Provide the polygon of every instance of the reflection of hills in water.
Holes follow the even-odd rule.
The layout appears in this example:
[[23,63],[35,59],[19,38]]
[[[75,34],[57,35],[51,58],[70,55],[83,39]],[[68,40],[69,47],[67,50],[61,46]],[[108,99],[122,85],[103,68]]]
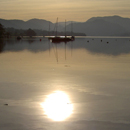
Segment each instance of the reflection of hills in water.
[[[86,44],[78,44],[76,43],[77,45],[74,46],[77,48],[85,48],[92,53],[96,53],[110,55],[119,55],[123,53],[130,53],[130,38],[88,38],[81,41]],[[79,42],[80,43],[80,39],[76,42]]]
[[[73,50],[78,48],[81,49],[83,48],[92,53],[96,53],[110,55],[118,55],[124,53],[130,53],[130,38],[77,38],[75,41],[67,43],[66,45],[67,47],[67,49],[72,49],[72,43],[73,45]],[[44,38],[42,38],[41,42],[39,39],[41,38],[31,38],[29,39],[23,39],[19,41],[12,39],[11,39],[4,41],[0,41],[0,52],[13,51],[19,51],[28,50],[32,52],[37,52],[44,51],[48,50],[53,47],[54,45],[54,43],[53,43],[49,43],[48,39]],[[65,44],[65,43],[61,43],[56,46],[59,48],[64,48],[63,44]]]

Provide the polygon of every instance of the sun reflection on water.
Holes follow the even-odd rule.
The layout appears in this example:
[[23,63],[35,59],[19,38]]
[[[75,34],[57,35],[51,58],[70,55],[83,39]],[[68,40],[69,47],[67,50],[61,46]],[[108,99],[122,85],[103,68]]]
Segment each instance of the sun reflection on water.
[[47,96],[47,97],[43,103],[42,102],[42,106],[44,110],[44,115],[45,113],[48,117],[49,118],[50,118],[55,121],[62,121],[64,120],[72,114],[73,110],[73,105],[71,103],[69,98],[67,94],[61,91],[55,91],[55,92]]

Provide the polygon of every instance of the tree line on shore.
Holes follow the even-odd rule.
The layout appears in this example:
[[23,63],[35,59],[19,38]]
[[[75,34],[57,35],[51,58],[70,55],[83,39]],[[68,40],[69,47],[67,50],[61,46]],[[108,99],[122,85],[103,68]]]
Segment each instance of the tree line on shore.
[[1,23],[0,25],[0,36],[1,38],[6,37],[8,38],[12,36],[36,36],[37,34],[37,32],[43,34],[41,33],[46,34],[41,30],[36,30],[30,29],[30,28],[26,30],[22,29],[8,28],[4,28],[4,27]]
[[[3,37],[7,37],[8,38],[12,36],[31,36],[29,37],[36,36],[46,36],[55,35],[55,32],[54,31],[50,31],[50,32],[45,30],[33,29],[30,28],[26,30],[22,29],[17,29],[10,27],[12,28],[4,28],[4,27],[0,22],[0,37],[2,38]],[[83,33],[73,33],[73,35],[82,36],[87,36]],[[57,35],[63,35],[61,36],[65,35],[65,32],[57,32]],[[72,35],[72,32],[66,32],[66,35]]]

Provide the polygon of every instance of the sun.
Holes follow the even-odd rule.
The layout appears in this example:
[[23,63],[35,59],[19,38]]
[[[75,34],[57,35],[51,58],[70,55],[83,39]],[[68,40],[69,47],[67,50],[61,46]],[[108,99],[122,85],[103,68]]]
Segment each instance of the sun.
[[55,121],[62,121],[64,120],[72,114],[73,110],[73,106],[70,102],[68,95],[61,91],[55,91],[55,92],[47,96],[48,97],[44,100],[46,101],[42,103],[42,106],[44,110],[44,115],[45,113],[48,117],[49,118],[50,118]]

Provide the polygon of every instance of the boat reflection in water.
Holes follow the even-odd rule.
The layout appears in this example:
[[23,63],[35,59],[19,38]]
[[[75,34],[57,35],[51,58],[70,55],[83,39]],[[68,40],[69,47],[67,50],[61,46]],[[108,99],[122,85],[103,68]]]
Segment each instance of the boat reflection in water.
[[69,117],[72,114],[73,110],[73,105],[71,103],[69,98],[67,94],[61,91],[55,91],[55,92],[47,96],[45,100],[42,104],[42,106],[44,110],[44,114],[48,116],[48,118],[49,118],[55,121],[62,121]]

